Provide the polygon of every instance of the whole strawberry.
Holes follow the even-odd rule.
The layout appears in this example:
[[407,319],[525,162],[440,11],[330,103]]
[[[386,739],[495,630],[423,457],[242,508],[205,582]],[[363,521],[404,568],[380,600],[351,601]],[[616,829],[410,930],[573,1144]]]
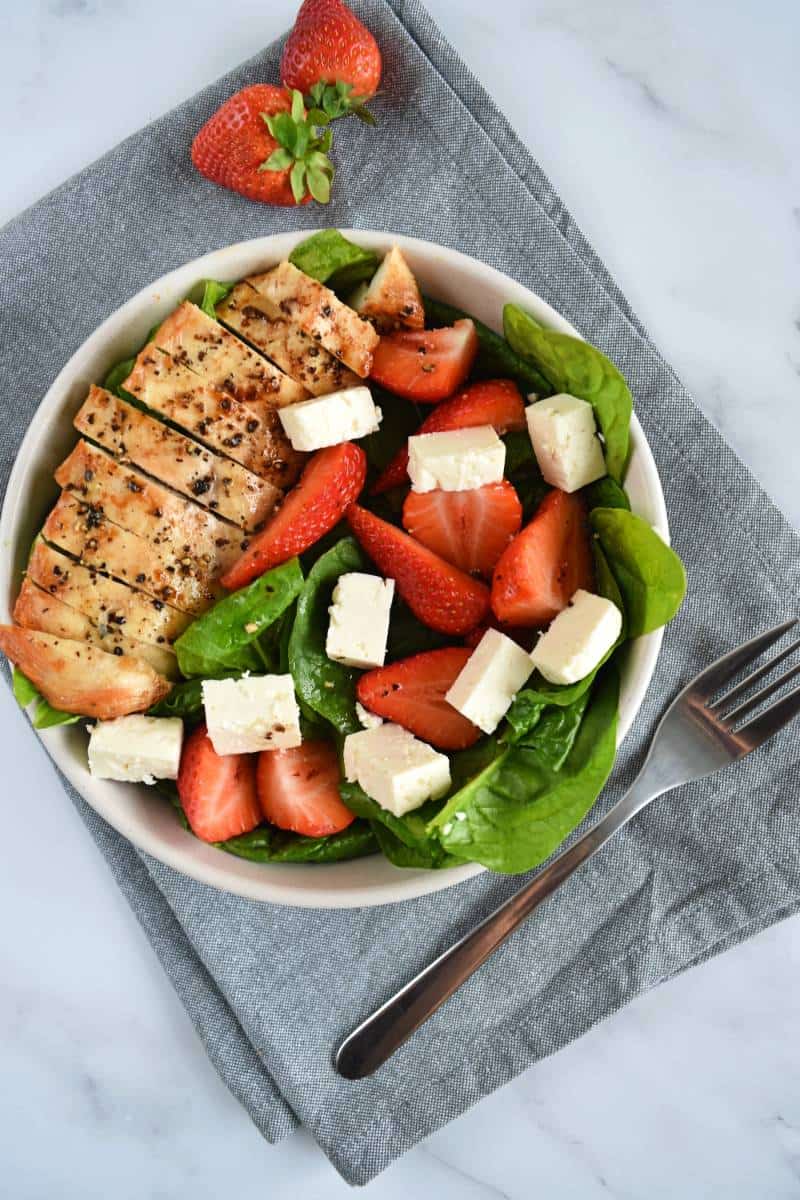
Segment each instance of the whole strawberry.
[[[374,37],[341,0],[304,0],[285,46],[281,62],[281,79],[287,87],[295,88],[318,104],[332,117],[343,115],[349,108],[355,111],[374,95],[380,83],[381,71],[381,54]],[[338,93],[328,89],[325,103],[319,104],[323,97],[313,88],[320,85],[339,85]]]
[[294,205],[307,202],[311,197],[325,204],[329,198],[333,169],[327,154],[331,141],[330,130],[321,131],[307,119],[302,96],[271,85],[255,84],[231,96],[204,125],[193,140],[191,155],[194,166],[209,180],[254,200],[277,205]]

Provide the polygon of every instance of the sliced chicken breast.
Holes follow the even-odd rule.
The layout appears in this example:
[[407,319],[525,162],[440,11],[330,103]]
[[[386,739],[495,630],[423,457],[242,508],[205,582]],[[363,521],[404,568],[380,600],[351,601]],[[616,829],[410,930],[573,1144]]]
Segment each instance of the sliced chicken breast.
[[362,378],[367,377],[371,369],[373,353],[380,339],[376,330],[346,305],[327,287],[303,273],[290,262],[284,261],[265,274],[249,277],[248,281],[259,293],[267,305],[268,314],[274,318],[283,318],[322,346]]
[[211,582],[227,571],[248,543],[240,531],[136,471],[117,462],[102,451],[82,439],[55,473],[56,482],[83,505],[89,523],[101,516],[159,546],[167,547],[173,553],[193,556],[204,563],[207,577]]
[[167,353],[177,362],[202,376],[211,387],[228,394],[246,404],[272,404],[279,407],[306,399],[308,394],[302,385],[260,355],[194,304],[184,301],[159,327],[153,338],[154,344]]
[[107,720],[146,710],[170,693],[171,685],[141,659],[106,653],[96,646],[14,626],[0,626],[0,649],[31,681],[53,707],[66,712]]
[[103,632],[116,625],[136,640],[164,646],[174,641],[193,619],[159,600],[82,565],[42,541],[38,541],[28,563],[27,574],[38,586],[83,614]]
[[245,404],[209,386],[202,378],[161,351],[149,345],[140,352],[132,372],[121,386],[152,410],[160,414],[214,450],[232,459],[280,489],[285,489],[293,483],[301,468],[301,459],[284,434],[275,408],[269,404]]
[[252,529],[262,524],[282,494],[275,486],[228,458],[221,457],[100,387],[94,385],[74,420],[75,427],[122,461],[128,461],[157,479],[245,529]]
[[101,514],[95,512],[90,523],[85,506],[63,491],[61,497],[49,515],[42,531],[46,540],[77,559],[85,566],[105,573],[173,606],[183,612],[198,615],[207,610],[222,592],[221,586],[209,583],[204,563],[191,555],[177,554],[167,546],[157,546],[135,534],[114,524]]
[[23,628],[39,631],[70,640],[90,643],[111,654],[141,658],[160,674],[169,679],[179,678],[179,672],[175,653],[168,648],[135,641],[119,632],[119,626],[110,627],[104,633],[84,615],[43,590],[27,576],[23,581],[13,612],[14,621]]
[[268,356],[285,372],[300,383],[315,397],[358,385],[362,380],[318,343],[286,320],[270,317],[268,310],[275,311],[246,280],[235,286],[231,293],[217,308],[220,319]]

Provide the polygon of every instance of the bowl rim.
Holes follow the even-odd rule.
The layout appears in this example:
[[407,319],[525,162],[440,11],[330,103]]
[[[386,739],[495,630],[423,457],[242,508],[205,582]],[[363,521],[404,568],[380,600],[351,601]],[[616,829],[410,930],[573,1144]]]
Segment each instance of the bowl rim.
[[[114,789],[132,787],[94,779],[69,750],[68,740],[74,725],[36,732],[54,762],[86,802],[136,848],[194,880],[251,900],[296,907],[327,908],[371,906],[394,903],[443,890],[484,872],[485,868],[475,862],[445,871],[398,869],[384,859],[387,870],[385,882],[347,884],[343,875],[364,859],[332,864],[282,864],[254,863],[228,855],[188,835],[168,840],[112,797]],[[276,262],[287,256],[295,245],[319,230],[304,229],[259,237],[213,250],[169,271],[134,294],[107,317],[72,354],[43,395],[16,454],[0,513],[0,599],[2,620],[10,619],[8,597],[19,589],[12,563],[25,493],[24,482],[37,463],[37,450],[51,422],[59,422],[71,388],[81,379],[85,364],[96,359],[114,338],[124,343],[127,330],[142,330],[138,342],[131,335],[130,344],[140,344],[151,325],[155,307],[162,306],[164,316],[174,305],[173,295],[186,292],[203,278],[239,278],[255,269],[252,265],[235,274],[226,263],[244,261]],[[501,271],[466,253],[418,238],[378,230],[342,229],[341,233],[367,248],[382,251],[395,244],[412,255],[477,274],[511,301],[527,307],[549,327],[579,337],[579,331],[542,298]],[[625,709],[621,702],[617,741],[618,748],[634,721],[654,671],[664,634],[661,628],[632,642],[625,670]],[[651,524],[668,541],[668,518],[658,470],[643,430],[634,412],[631,423],[631,440],[652,512]],[[297,872],[312,870],[320,885],[308,889],[296,883]],[[290,885],[287,870],[296,877]]]

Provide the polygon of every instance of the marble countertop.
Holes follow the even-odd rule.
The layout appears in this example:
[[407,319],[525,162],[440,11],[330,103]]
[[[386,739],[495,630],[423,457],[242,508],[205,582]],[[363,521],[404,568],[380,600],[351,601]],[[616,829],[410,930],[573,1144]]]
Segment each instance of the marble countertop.
[[[504,0],[489,13],[479,0],[429,0],[429,9],[544,166],[669,359],[695,396],[795,525],[799,525],[800,361],[800,160],[797,153],[799,7],[791,0],[696,3],[691,0]],[[265,1144],[221,1083],[110,873],[65,798],[5,688],[0,691],[0,757],[4,772],[3,837],[0,849],[0,1144],[1,1194],[18,1199],[218,1200],[302,1193],[306,1200],[332,1200],[350,1191],[301,1131],[276,1148]],[[441,1200],[560,1198],[800,1198],[800,1041],[797,1024],[800,983],[800,924],[795,917],[641,998],[559,1054],[537,1065],[406,1156],[365,1190],[375,1200],[435,1195]],[[209,0],[45,0],[3,8],[1,19],[0,221],[4,221],[127,135],[249,55],[292,22],[293,0],[229,0],[224,9]],[[179,64],[173,54],[177,43],[192,49]]]

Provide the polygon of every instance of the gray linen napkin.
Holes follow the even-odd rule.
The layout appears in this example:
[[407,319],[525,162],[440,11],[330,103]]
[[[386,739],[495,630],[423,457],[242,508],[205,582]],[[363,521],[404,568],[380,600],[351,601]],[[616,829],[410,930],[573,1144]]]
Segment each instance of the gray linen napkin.
[[[787,733],[739,767],[655,804],[582,871],[376,1076],[360,1083],[343,1082],[331,1068],[331,1050],[352,1025],[517,886],[517,881],[483,875],[451,891],[395,906],[349,911],[309,911],[257,905],[197,884],[134,850],[66,787],[162,960],[223,1079],[270,1142],[303,1122],[346,1181],[362,1185],[421,1139],[535,1061],[553,1052],[642,991],[797,910],[800,768],[796,736]],[[277,79],[277,44],[87,168],[1,231],[3,339],[0,355],[2,482],[36,403],[69,355],[120,302],[167,270],[217,246],[262,234],[326,223],[411,233],[459,248],[507,272],[543,296],[616,361],[629,380],[663,480],[675,546],[689,567],[690,597],[669,632],[652,687],[597,811],[614,802],[632,778],[665,697],[724,647],[787,615],[800,584],[799,538],[687,395],[530,155],[416,0],[360,0],[354,6],[375,32],[386,55],[386,93],[377,104],[378,133],[347,121],[337,133],[342,173],[329,209],[272,210],[214,188],[192,171],[187,151],[194,131],[228,94],[251,81]]]

